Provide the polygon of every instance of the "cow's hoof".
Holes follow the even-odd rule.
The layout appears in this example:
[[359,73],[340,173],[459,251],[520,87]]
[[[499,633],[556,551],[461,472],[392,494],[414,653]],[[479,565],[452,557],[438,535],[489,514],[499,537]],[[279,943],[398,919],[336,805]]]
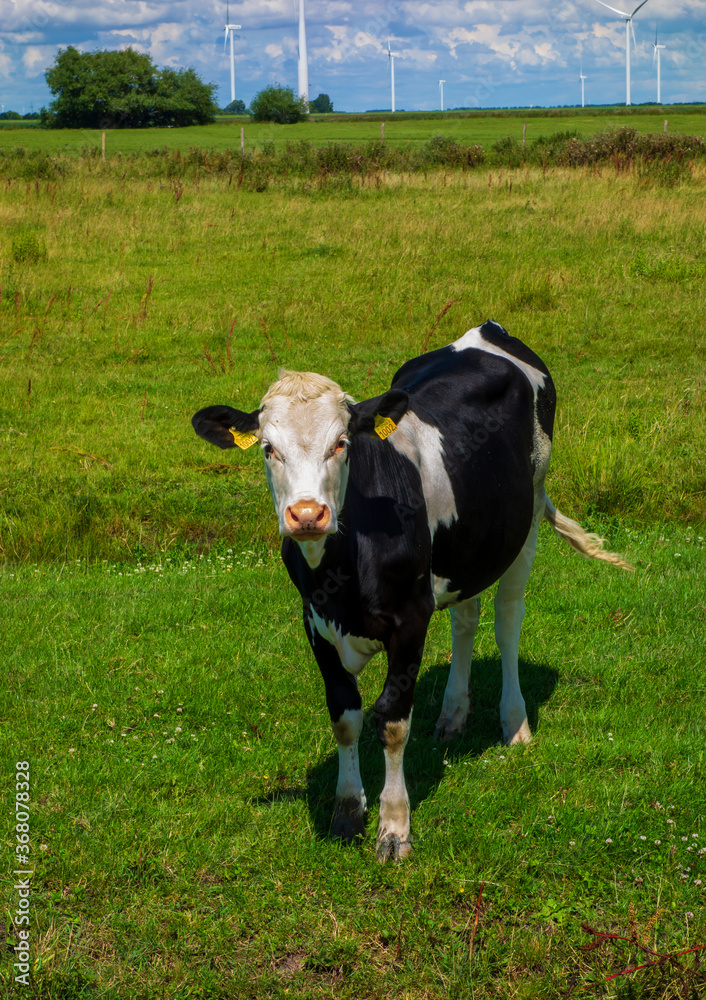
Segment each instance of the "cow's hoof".
[[467,715],[455,714],[451,717],[447,716],[441,716],[437,722],[434,734],[434,740],[449,741],[463,734],[465,727]]
[[516,744],[529,744],[532,740],[532,734],[527,719],[524,719],[520,725],[515,726],[503,725],[503,741],[508,747]]
[[469,694],[462,697],[450,698],[445,696],[435,730],[434,738],[440,740],[450,740],[460,735],[464,732],[469,714],[471,710],[471,700]]
[[409,856],[412,846],[409,840],[401,840],[396,834],[388,834],[377,840],[376,853],[377,860],[381,863],[385,863],[389,861],[399,861]]
[[356,798],[337,799],[331,826],[331,838],[351,842],[365,837],[365,828],[367,808]]

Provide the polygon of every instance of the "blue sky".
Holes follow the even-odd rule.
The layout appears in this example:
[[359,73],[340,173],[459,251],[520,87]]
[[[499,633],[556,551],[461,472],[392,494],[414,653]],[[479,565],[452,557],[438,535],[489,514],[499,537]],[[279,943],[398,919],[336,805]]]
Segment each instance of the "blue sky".
[[[327,92],[338,111],[355,111],[391,107],[387,39],[399,55],[395,64],[397,109],[432,109],[439,105],[439,79],[443,79],[446,107],[554,106],[581,103],[580,72],[585,73],[586,104],[625,102],[625,22],[594,0],[475,0],[306,0],[310,98]],[[149,53],[158,66],[192,66],[205,81],[218,84],[217,101],[223,106],[230,101],[229,61],[223,50],[226,4],[187,0],[0,0],[0,99],[6,110],[37,110],[52,99],[43,76],[59,49],[71,44],[82,50],[131,47]],[[706,101],[706,0],[649,0],[634,18],[636,46],[632,56],[632,104],[656,99],[656,74],[653,61],[656,28],[662,50],[662,102]],[[236,36],[236,95],[247,103],[262,87],[276,82],[297,88],[297,25],[295,0],[232,0],[229,20],[243,26]],[[611,0],[611,6],[631,12],[640,0]]]

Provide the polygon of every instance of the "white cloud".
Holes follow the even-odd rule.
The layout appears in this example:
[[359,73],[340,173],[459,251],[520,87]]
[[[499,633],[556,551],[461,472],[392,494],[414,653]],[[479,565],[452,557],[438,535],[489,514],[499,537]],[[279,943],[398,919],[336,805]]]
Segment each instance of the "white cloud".
[[28,77],[33,77],[42,76],[47,68],[53,61],[55,50],[53,46],[27,46],[22,55],[22,64]]
[[[494,82],[472,99],[484,104],[541,100],[563,103],[574,102],[579,61],[592,80],[592,102],[620,100],[620,75],[624,70],[625,28],[619,16],[589,0],[306,0],[310,78],[340,106],[345,95],[347,111],[379,105],[375,81],[385,80],[388,35],[399,54],[398,105],[420,107],[437,88],[439,75],[447,78],[446,95],[459,93],[466,82],[488,75]],[[0,75],[12,80],[17,100],[39,105],[51,99],[41,76],[59,48],[72,44],[81,49],[134,47],[151,55],[157,65],[193,66],[204,80],[218,82],[221,98],[229,94],[229,62],[223,51],[224,2],[205,5],[202,0],[0,0]],[[634,100],[648,100],[653,91],[651,46],[656,23],[667,48],[662,57],[663,87],[671,98],[702,99],[706,83],[706,0],[651,0],[634,18],[638,52],[633,68]],[[273,77],[285,85],[296,86],[297,29],[295,0],[230,0],[230,20],[243,26],[235,38],[237,80],[244,82],[242,95],[245,100]],[[619,7],[634,0],[608,0]]]

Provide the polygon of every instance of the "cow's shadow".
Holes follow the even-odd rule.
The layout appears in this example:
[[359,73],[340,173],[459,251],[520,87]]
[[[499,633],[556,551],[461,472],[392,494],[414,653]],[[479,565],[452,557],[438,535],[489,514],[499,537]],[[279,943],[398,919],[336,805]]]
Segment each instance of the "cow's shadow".
[[[488,748],[501,743],[499,705],[502,685],[500,659],[480,657],[474,661],[472,671],[472,707],[464,734],[448,742],[434,740],[434,729],[440,710],[449,669],[448,662],[434,664],[421,672],[416,685],[412,731],[405,753],[405,776],[412,810],[437,789],[444,771],[444,758],[451,761],[482,755]],[[338,755],[336,750],[308,771],[306,797],[316,836],[329,837],[338,773]],[[384,782],[384,758],[376,730],[372,705],[366,705],[364,727],[360,740],[361,772],[369,806],[376,804]],[[534,734],[538,728],[540,706],[551,698],[559,673],[549,665],[520,659],[519,667],[520,684],[525,699],[530,726]]]

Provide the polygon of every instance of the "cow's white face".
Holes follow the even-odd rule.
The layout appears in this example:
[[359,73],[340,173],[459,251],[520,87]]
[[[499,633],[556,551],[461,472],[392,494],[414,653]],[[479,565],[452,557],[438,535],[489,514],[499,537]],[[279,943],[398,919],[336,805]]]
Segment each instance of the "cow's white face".
[[223,405],[205,407],[191,420],[197,433],[220,448],[245,447],[259,440],[264,459],[268,483],[278,517],[280,534],[296,540],[310,565],[314,567],[320,562],[327,536],[336,532],[348,482],[348,461],[349,439],[356,433],[373,434],[376,416],[389,417],[396,423],[405,412],[408,404],[407,392],[393,389],[375,398],[357,404],[330,379],[316,374],[280,371],[280,377],[264,396],[259,410],[248,413]]
[[348,426],[350,419],[345,396],[336,384],[317,376],[310,376],[315,382],[305,383],[301,374],[284,375],[270,390],[263,400],[258,431],[268,483],[278,517],[280,534],[301,542],[323,542],[326,535],[337,531],[339,513],[343,504],[348,477]]

